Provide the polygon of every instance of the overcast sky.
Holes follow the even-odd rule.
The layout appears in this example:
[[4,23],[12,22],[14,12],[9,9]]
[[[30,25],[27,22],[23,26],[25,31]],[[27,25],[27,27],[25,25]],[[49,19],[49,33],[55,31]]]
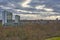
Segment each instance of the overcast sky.
[[[59,18],[60,20],[60,0],[0,0],[0,19],[2,19],[2,14],[1,16],[2,12],[1,14],[2,10],[1,12],[2,8],[3,10],[7,10],[13,13],[13,15],[20,15],[21,17],[21,19],[29,19],[27,20],[34,19],[54,19]],[[13,16],[13,18],[14,18],[14,17]]]

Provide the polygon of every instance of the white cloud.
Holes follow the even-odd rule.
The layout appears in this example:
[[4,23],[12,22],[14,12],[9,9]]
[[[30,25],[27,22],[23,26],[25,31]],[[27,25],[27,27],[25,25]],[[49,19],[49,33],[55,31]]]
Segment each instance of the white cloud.
[[14,9],[18,12],[22,12],[29,13],[33,13],[30,11],[22,10],[18,9]]
[[44,7],[46,6],[44,5],[40,5],[35,7],[38,11],[38,9],[47,11],[48,12],[55,11],[51,8]]
[[52,8],[44,8],[44,10],[49,12],[54,11]]
[[0,21],[2,18],[2,12],[0,12]]
[[44,5],[40,5],[35,7],[37,9],[44,10],[48,12],[55,11],[51,8],[44,7],[46,6]]
[[0,6],[2,9],[13,9],[10,7],[8,7],[1,5]]
[[21,6],[24,7],[30,7],[30,5],[27,5],[33,0],[24,0],[26,1],[22,2]]
[[34,7],[37,9],[44,9],[45,5],[40,5],[38,6]]
[[8,3],[8,5],[6,6],[13,7],[14,9],[15,5],[12,3]]
[[60,19],[60,16],[47,16],[49,17],[45,17],[44,19],[51,20],[56,20],[56,18]]
[[22,19],[27,20],[36,20],[40,19],[49,20],[56,20],[56,18],[60,19],[60,16],[51,16],[43,17],[38,14],[15,14],[13,15],[18,15],[22,18],[19,19],[24,20]]
[[[58,12],[55,13],[55,12],[53,12],[56,9],[58,11],[59,10],[60,4],[57,4],[55,1],[51,1],[50,3],[49,0],[42,0],[40,1],[40,0],[23,0],[23,2],[21,2],[22,0],[20,2],[15,3],[16,2],[15,0],[11,2],[8,2],[8,0],[6,1],[3,0],[4,3],[1,3],[0,7],[3,9],[12,9],[8,11],[12,11],[12,12],[15,12],[16,14],[22,12],[22,13],[36,13],[39,14],[41,16],[35,15],[33,14],[31,15],[31,14],[28,14],[26,15],[24,14],[24,15],[20,15],[20,16],[23,16],[25,19],[41,19],[42,18],[42,19],[56,19],[57,17],[60,18],[60,16],[54,16],[55,14],[60,14]],[[31,8],[33,8],[34,9],[35,8],[35,10],[32,11],[30,10],[29,12],[28,10]],[[54,3],[56,3],[56,5],[54,5]],[[21,8],[21,9],[17,9],[17,8]],[[5,3],[8,3],[5,5]],[[43,10],[43,11],[40,11],[40,10]],[[45,10],[46,12],[43,12]],[[3,1],[1,0],[1,2]],[[48,4],[46,4],[47,2]],[[38,5],[37,7],[36,5]],[[20,7],[21,5],[22,7]],[[14,9],[15,7],[16,9]],[[22,11],[21,9],[23,9]],[[52,16],[52,14],[54,15]],[[49,15],[51,16],[49,17]],[[45,17],[43,17],[44,15]],[[28,10],[25,10],[28,9]],[[31,3],[31,2],[33,2]],[[29,5],[29,4],[31,4]],[[52,5],[50,6],[50,5]],[[25,9],[25,8],[27,8]],[[36,9],[38,9],[36,10]],[[46,17],[46,16],[48,16]],[[53,3],[53,4],[52,4]],[[41,5],[40,5],[41,4]],[[12,10],[13,10],[13,11]]]
[[40,15],[36,14],[38,15],[34,14],[15,14],[13,15],[18,15],[22,18],[19,19],[24,20],[22,19],[27,20],[36,20],[41,18]]

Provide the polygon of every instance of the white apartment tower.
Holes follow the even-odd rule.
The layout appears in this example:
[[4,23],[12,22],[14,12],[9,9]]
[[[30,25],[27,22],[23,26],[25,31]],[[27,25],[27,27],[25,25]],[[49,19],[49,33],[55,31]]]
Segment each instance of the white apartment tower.
[[5,10],[4,10],[2,14],[2,25],[11,24],[12,22],[12,13]]
[[15,15],[15,23],[19,23],[20,21],[20,16],[19,15]]

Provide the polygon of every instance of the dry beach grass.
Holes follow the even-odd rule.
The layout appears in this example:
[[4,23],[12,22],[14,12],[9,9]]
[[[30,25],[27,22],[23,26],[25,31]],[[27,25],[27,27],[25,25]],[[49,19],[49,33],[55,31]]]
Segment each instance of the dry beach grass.
[[46,24],[37,24],[30,23],[17,27],[8,26],[10,27],[4,27],[0,26],[0,40],[45,40],[46,38],[55,37],[57,36],[58,38],[60,35],[60,24],[58,23]]

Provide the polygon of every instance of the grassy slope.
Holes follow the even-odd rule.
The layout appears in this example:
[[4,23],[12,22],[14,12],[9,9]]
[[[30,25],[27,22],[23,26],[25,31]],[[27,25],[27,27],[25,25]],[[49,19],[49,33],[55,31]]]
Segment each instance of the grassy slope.
[[54,38],[49,38],[45,40],[60,40],[60,37],[52,37]]
[[12,26],[8,27],[1,27],[0,25],[0,32],[1,36],[0,34],[0,40],[43,40],[47,38],[58,36],[60,36],[60,24],[52,24],[54,23],[50,24],[46,24],[42,25],[40,24],[36,24],[28,23],[30,24],[26,24],[19,27],[10,27]]

